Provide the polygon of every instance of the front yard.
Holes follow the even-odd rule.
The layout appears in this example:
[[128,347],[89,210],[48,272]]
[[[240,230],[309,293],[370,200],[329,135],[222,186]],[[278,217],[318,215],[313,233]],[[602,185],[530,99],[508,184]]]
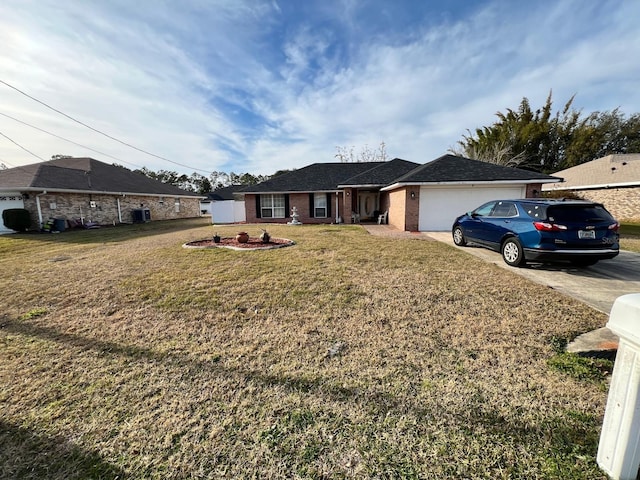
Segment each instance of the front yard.
[[[359,226],[269,226],[272,236],[294,239],[298,245],[273,251],[183,250],[182,243],[214,235],[205,218],[49,235],[0,236],[0,478],[69,479],[102,478],[486,478],[605,479],[594,461],[606,397],[606,381],[596,372],[574,376],[558,370],[558,346],[579,333],[605,325],[606,316],[558,293],[439,242],[371,237]],[[216,228],[223,237],[235,234],[239,227]],[[243,226],[254,237],[261,232],[257,226]]]

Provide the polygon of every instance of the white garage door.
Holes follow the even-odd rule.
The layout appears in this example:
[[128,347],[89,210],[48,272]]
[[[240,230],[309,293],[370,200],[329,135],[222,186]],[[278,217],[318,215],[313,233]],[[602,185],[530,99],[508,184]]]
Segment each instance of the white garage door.
[[491,187],[478,187],[467,186],[463,187],[422,187],[420,193],[419,218],[419,231],[446,231],[450,230],[454,221],[458,216],[475,208],[488,201],[498,199],[512,199],[524,197],[526,190],[525,186]]
[[6,227],[2,219],[2,212],[6,209],[20,208],[24,208],[24,204],[22,195],[17,192],[13,193],[0,193],[0,234],[13,233],[14,231]]

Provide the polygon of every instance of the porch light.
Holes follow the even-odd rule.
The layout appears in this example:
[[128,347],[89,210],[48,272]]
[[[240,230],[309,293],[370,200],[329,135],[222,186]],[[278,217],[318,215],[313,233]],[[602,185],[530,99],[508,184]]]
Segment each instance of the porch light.
[[415,199],[416,196],[415,191],[411,191],[411,194],[410,195],[412,199]]

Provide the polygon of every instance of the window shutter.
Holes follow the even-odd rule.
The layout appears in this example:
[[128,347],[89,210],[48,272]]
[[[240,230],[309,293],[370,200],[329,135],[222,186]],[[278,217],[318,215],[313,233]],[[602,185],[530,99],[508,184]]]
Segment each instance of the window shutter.
[[256,203],[256,216],[257,218],[261,218],[261,206],[260,195],[256,195],[255,197]]
[[314,193],[309,193],[309,215],[311,218],[315,218],[315,210]]
[[327,217],[330,218],[331,218],[332,215],[331,210],[332,199],[332,195],[331,193],[327,193],[326,195],[327,209]]
[[285,218],[290,218],[290,213],[289,198],[289,194],[285,194],[284,196],[285,204]]

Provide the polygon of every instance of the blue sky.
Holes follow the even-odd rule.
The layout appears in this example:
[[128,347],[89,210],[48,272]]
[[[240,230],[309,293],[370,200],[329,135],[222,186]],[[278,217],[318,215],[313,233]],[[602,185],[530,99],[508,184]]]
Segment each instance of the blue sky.
[[[207,174],[213,170],[268,174],[317,162],[335,161],[336,146],[375,148],[384,140],[388,156],[424,163],[446,153],[469,130],[495,122],[495,112],[517,107],[524,96],[536,107],[542,106],[551,89],[557,110],[575,93],[574,106],[586,113],[620,108],[625,115],[640,112],[640,1],[634,0],[443,1],[377,0],[140,0],[3,0],[0,6],[0,80],[105,133],[176,164],[127,147],[67,119],[0,82],[0,134],[0,162],[12,167],[41,161],[13,144],[7,137],[45,160],[56,154],[87,156],[132,168],[141,167]],[[39,131],[16,120],[27,123],[101,152],[92,151]]]

